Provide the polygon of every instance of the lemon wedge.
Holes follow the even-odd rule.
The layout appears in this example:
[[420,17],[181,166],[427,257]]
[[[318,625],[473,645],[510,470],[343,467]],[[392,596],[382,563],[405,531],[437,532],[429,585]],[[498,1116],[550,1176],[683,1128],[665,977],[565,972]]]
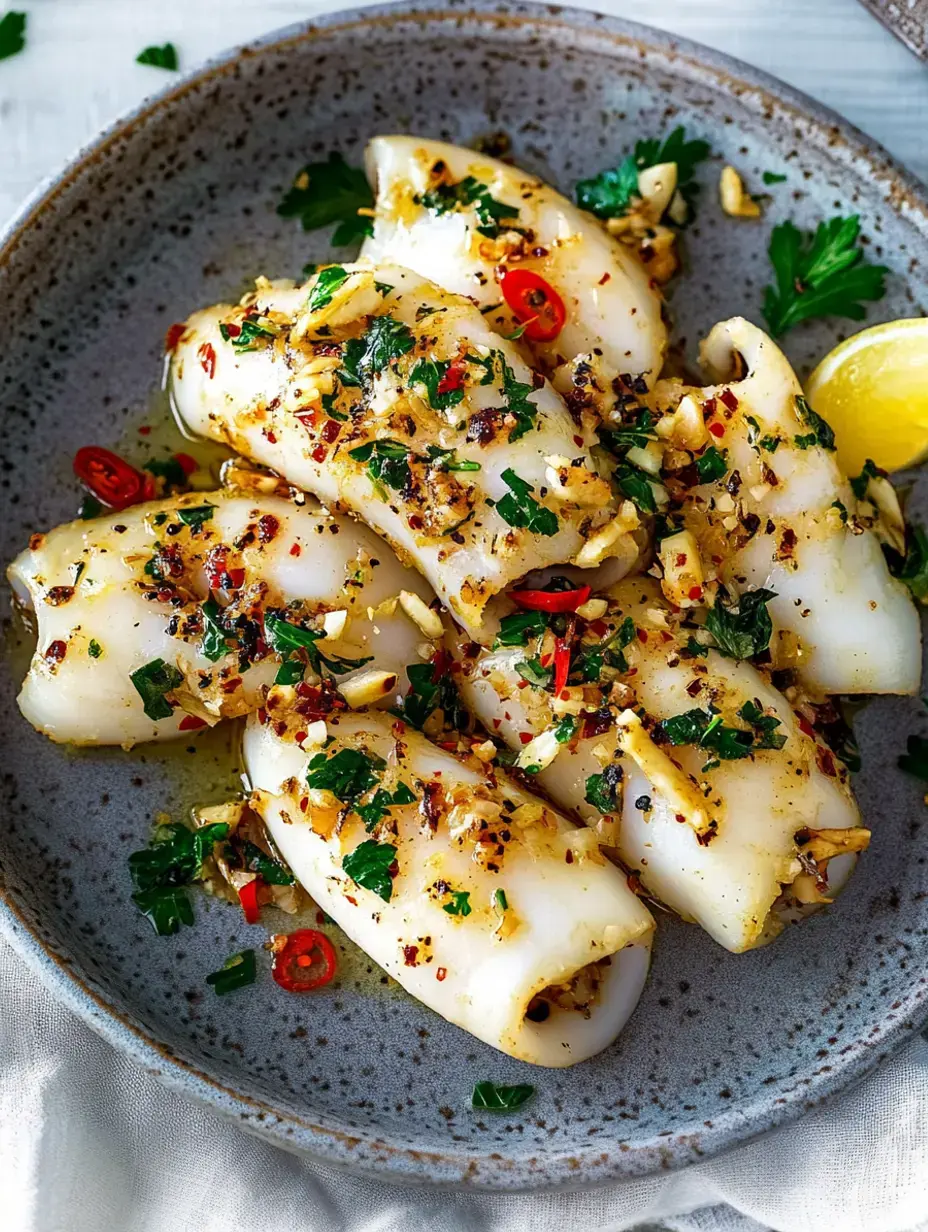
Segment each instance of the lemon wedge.
[[868,328],[837,346],[820,362],[807,383],[806,395],[813,408],[834,430],[838,459],[847,475],[858,475],[868,457],[886,471],[897,471],[923,459],[928,453],[928,318],[900,320]]

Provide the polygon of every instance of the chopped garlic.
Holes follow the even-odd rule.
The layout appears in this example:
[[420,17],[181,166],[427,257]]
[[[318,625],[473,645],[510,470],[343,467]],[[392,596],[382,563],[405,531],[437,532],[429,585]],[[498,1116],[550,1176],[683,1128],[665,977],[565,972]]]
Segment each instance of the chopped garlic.
[[403,590],[399,595],[399,603],[405,613],[418,627],[425,636],[432,639],[440,638],[443,634],[444,629],[440,615],[429,607],[422,598],[415,593]]
[[677,189],[678,171],[676,162],[667,162],[646,168],[638,173],[638,193],[647,206],[653,220],[657,223],[671,202]]
[[307,308],[299,313],[291,331],[291,341],[298,341],[310,335],[316,334],[323,327],[329,328],[350,323],[360,317],[374,314],[382,301],[375,285],[374,273],[368,269],[352,272],[345,281],[331,293],[331,299],[325,305],[312,310]]
[[702,600],[702,590],[704,583],[704,570],[697,542],[692,532],[684,530],[663,539],[659,544],[658,553],[664,572],[661,584],[664,595],[672,603],[679,607],[689,606]]
[[703,411],[693,396],[687,394],[681,400],[673,413],[662,417],[656,424],[657,435],[663,439],[671,441],[680,447],[692,451],[699,448],[709,440],[709,434],[705,424]]
[[330,639],[335,639],[341,636],[346,626],[348,619],[348,612],[344,608],[339,610],[328,612],[323,616],[323,627],[325,634],[325,640]]
[[515,763],[519,768],[536,767],[543,769],[553,762],[563,746],[557,741],[553,727],[541,733],[524,746]]
[[741,177],[733,167],[725,166],[720,174],[719,191],[721,204],[725,213],[732,217],[749,218],[759,218],[761,214],[760,206],[745,191]]
[[695,781],[671,760],[669,756],[655,744],[634,711],[626,708],[617,718],[618,743],[620,750],[635,762],[652,785],[697,833],[702,833],[710,827],[704,799]]
[[608,503],[611,497],[611,490],[608,483],[600,475],[584,466],[574,466],[568,458],[560,455],[552,455],[545,458],[547,465],[545,475],[552,497],[560,501],[570,501],[580,507],[591,508],[599,508]]
[[636,508],[631,501],[623,501],[618,514],[608,523],[592,534],[574,558],[574,563],[585,568],[600,564],[609,554],[609,549],[624,535],[638,528],[640,521]]
[[383,671],[372,670],[342,682],[339,690],[351,709],[359,709],[375,703],[391,692],[397,682],[396,674]]
[[576,610],[576,614],[586,621],[594,621],[602,618],[606,613],[608,609],[608,602],[600,598],[591,598],[581,605]]
[[328,738],[328,731],[324,720],[316,720],[308,725],[306,729],[305,737],[301,742],[301,748],[323,746]]
[[634,446],[627,451],[626,457],[631,464],[643,470],[653,476],[659,476],[663,463],[663,448],[658,442],[649,441],[644,447]]
[[492,762],[497,755],[498,750],[492,740],[488,739],[479,744],[472,746],[471,751],[480,761],[487,763]]

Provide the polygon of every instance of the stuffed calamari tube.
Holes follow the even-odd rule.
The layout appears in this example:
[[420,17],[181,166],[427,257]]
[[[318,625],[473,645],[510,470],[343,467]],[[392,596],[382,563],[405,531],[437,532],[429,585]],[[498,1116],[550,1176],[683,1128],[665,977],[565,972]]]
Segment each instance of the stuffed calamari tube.
[[191,432],[221,440],[325,500],[365,520],[423,573],[458,620],[476,636],[487,600],[529,570],[564,561],[592,567],[608,557],[635,559],[638,516],[631,501],[616,502],[608,481],[597,472],[581,431],[554,390],[528,368],[512,344],[495,335],[474,305],[396,267],[329,266],[303,288],[276,288],[264,282],[236,308],[224,304],[191,316],[173,354],[173,396],[180,417]]
[[614,379],[651,385],[660,371],[667,340],[661,314],[661,297],[635,254],[611,236],[600,223],[536,177],[481,153],[441,142],[406,136],[374,137],[367,149],[367,171],[376,191],[375,230],[362,249],[362,256],[376,262],[392,262],[412,268],[450,291],[472,298],[486,314],[489,325],[505,336],[522,327],[522,342],[549,372],[580,355]]
[[780,909],[825,900],[846,875],[854,853],[868,845],[843,767],[808,724],[751,664],[726,658],[697,640],[703,631],[683,626],[683,613],[666,605],[653,579],[626,579],[605,596],[592,599],[577,591],[527,592],[529,607],[503,618],[495,650],[458,646],[455,677],[463,702],[518,755],[516,765],[534,775],[553,800],[584,818],[606,846],[614,847],[648,892],[686,919],[697,922],[728,950],[742,951],[768,940],[780,926]]
[[657,469],[670,501],[664,506],[669,528],[681,532],[662,538],[658,550],[667,598],[686,609],[722,605],[737,612],[744,592],[761,592],[774,626],[769,648],[775,667],[794,669],[812,694],[912,693],[918,690],[921,666],[919,619],[907,588],[890,575],[879,541],[900,548],[905,530],[895,493],[885,477],[863,475],[851,485],[837,464],[832,429],[811,409],[785,356],[763,332],[739,317],[717,325],[702,346],[703,364],[721,383],[697,390],[675,382],[660,382],[645,411],[626,407],[626,430],[619,440],[629,442],[632,421],[644,434],[625,458],[641,467]]
[[60,743],[131,745],[171,737],[245,713],[262,703],[265,689],[278,675],[309,695],[331,691],[333,679],[351,704],[364,705],[394,695],[424,638],[421,627],[406,612],[428,624],[428,589],[417,574],[403,568],[384,544],[360,524],[273,496],[255,497],[222,491],[185,495],[62,526],[46,534],[37,534],[8,571],[17,598],[34,612],[38,631],[37,649],[19,697],[20,710],[35,727]]
[[380,712],[332,715],[307,735],[303,720],[281,709],[250,717],[245,733],[245,766],[253,787],[251,802],[291,869],[316,902],[375,961],[413,995],[442,1016],[509,1055],[537,1064],[562,1068],[597,1054],[615,1039],[636,1004],[647,973],[653,921],[618,869],[603,858],[591,836],[504,776],[491,773],[475,758],[461,761]]

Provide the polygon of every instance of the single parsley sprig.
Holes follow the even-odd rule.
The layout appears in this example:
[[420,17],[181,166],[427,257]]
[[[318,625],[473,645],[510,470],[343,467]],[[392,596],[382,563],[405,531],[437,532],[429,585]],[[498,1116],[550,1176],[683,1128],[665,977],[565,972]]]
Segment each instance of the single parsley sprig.
[[885,275],[889,273],[888,267],[868,263],[858,242],[860,230],[859,216],[854,215],[847,218],[838,216],[819,224],[814,234],[800,231],[791,221],[780,223],[772,232],[768,252],[777,283],[764,291],[763,315],[773,336],[778,337],[803,320],[832,315],[861,320],[866,316],[862,302],[880,300],[885,293]]
[[333,246],[350,245],[373,233],[373,219],[366,215],[359,215],[358,209],[371,209],[374,204],[373,194],[363,170],[349,166],[340,153],[331,152],[327,162],[310,164],[303,168],[276,209],[280,216],[300,218],[304,230],[315,230],[337,222],[332,238]]
[[8,58],[19,53],[24,49],[26,41],[25,35],[27,20],[26,13],[11,10],[5,13],[0,20],[0,59]]
[[677,188],[692,213],[698,187],[694,182],[695,166],[709,156],[711,146],[702,139],[687,140],[684,127],[678,126],[662,141],[656,138],[648,138],[637,141],[633,153],[628,155],[617,167],[603,171],[599,175],[577,183],[575,190],[578,205],[604,219],[620,217],[627,213],[638,194],[638,172],[663,163],[675,162],[677,167]]

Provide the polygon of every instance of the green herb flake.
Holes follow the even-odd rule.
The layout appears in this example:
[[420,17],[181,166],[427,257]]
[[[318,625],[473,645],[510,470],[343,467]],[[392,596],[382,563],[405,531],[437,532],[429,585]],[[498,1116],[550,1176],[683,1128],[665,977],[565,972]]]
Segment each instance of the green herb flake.
[[504,646],[525,646],[531,639],[542,635],[547,627],[547,618],[544,612],[527,610],[513,613],[500,619],[500,628],[494,643],[494,649]]
[[146,47],[136,56],[136,62],[143,65],[156,67],[170,71],[177,71],[179,64],[177,52],[175,46],[169,42],[160,46],[154,45]]
[[[266,854],[260,847],[246,839],[239,843],[241,863],[245,871],[256,872],[267,885],[291,885],[295,883],[295,879],[291,871],[280,861]],[[235,848],[231,847],[231,854],[235,855]]]
[[524,659],[514,665],[517,674],[535,688],[545,688],[553,682],[553,672],[551,668],[543,667],[539,658]]
[[466,395],[463,385],[440,392],[439,388],[446,379],[448,372],[452,365],[451,361],[447,361],[419,358],[409,373],[409,383],[414,384],[422,384],[426,390],[428,403],[435,411],[443,411],[458,405]]
[[578,728],[578,719],[572,715],[566,715],[559,720],[554,726],[554,733],[555,739],[558,744],[566,744],[572,739]]
[[466,730],[469,725],[469,715],[462,705],[451,672],[440,671],[436,680],[435,664],[430,662],[422,664],[409,664],[406,669],[410,687],[396,711],[404,720],[420,730],[436,711],[441,711],[444,726],[459,730]]
[[928,739],[915,735],[910,735],[907,741],[907,752],[898,758],[898,765],[900,769],[924,782],[928,782]]
[[146,716],[154,721],[170,718],[173,712],[173,708],[166,699],[167,694],[181,685],[183,681],[182,675],[177,668],[166,663],[163,659],[156,658],[130,674],[130,680],[143,701],[144,712]]
[[220,335],[224,341],[230,342],[233,347],[242,352],[249,352],[257,350],[276,336],[275,330],[268,327],[255,317],[246,316],[238,324],[238,332],[234,334],[227,323],[221,322],[219,326]]
[[[835,451],[835,437],[833,431],[826,421],[813,410],[806,399],[801,395],[796,395],[795,400],[797,412],[803,425],[811,429],[810,436],[813,443],[828,451]],[[798,445],[799,438],[797,436],[796,441]]]
[[215,662],[226,655],[228,648],[226,642],[226,634],[218,620],[221,610],[214,597],[210,596],[208,600],[201,605],[201,610],[203,626],[203,633],[200,645],[201,652],[210,661]]
[[513,1111],[524,1105],[535,1093],[535,1087],[527,1084],[509,1085],[499,1085],[487,1080],[474,1084],[471,1101],[472,1109],[500,1113]]
[[654,514],[658,511],[653,487],[646,473],[628,463],[617,467],[615,473],[615,478],[623,495],[633,502],[643,512]]
[[443,910],[448,914],[454,916],[467,917],[473,912],[469,900],[470,896],[468,891],[450,891],[450,895],[451,901],[443,905]]
[[212,973],[206,977],[206,983],[212,986],[217,995],[225,995],[231,992],[254,983],[256,979],[256,958],[254,949],[246,949],[229,957],[218,971]]
[[88,653],[91,658],[98,659],[102,656],[103,652],[101,644],[95,639],[91,639],[88,646]]
[[340,153],[332,152],[326,162],[307,165],[303,168],[277,208],[277,213],[284,217],[299,217],[304,230],[310,231],[338,223],[331,242],[336,246],[345,246],[356,242],[373,233],[373,219],[357,213],[359,209],[371,209],[374,204],[373,195],[363,170],[349,166]]
[[212,853],[215,844],[228,836],[230,828],[226,823],[216,823],[193,830],[178,823],[157,828],[148,848],[132,853],[128,861],[130,873],[136,892],[131,896],[137,907],[149,919],[158,935],[173,935],[184,924],[193,924],[193,912],[185,887],[200,879],[204,862]]
[[411,475],[409,464],[410,452],[407,446],[401,442],[387,438],[370,442],[349,451],[350,457],[357,461],[367,464],[367,473],[375,484],[383,484],[394,490],[401,491],[410,483]]
[[181,522],[196,531],[201,529],[204,523],[212,519],[216,506],[209,504],[186,508],[178,510],[177,515]]
[[653,138],[636,141],[634,153],[626,157],[621,164],[590,179],[578,182],[575,189],[577,204],[604,219],[619,217],[627,213],[638,197],[638,171],[666,162],[676,162],[678,189],[692,212],[697,186],[693,181],[696,165],[707,158],[710,152],[709,144],[701,139],[687,140],[684,127],[678,126],[663,141]]
[[850,484],[855,497],[859,500],[865,499],[869,485],[870,479],[884,476],[886,472],[879,468],[872,459],[866,459],[863,468],[859,475],[850,479]]
[[370,890],[388,903],[392,897],[393,881],[389,871],[396,858],[397,848],[392,844],[366,840],[342,860],[343,871],[358,885]]
[[928,536],[923,528],[916,526],[909,526],[907,537],[906,554],[897,575],[909,589],[915,599],[922,603],[928,602]]
[[99,516],[103,511],[103,506],[95,497],[88,495],[83,498],[80,506],[78,516],[83,520],[90,520]]
[[585,801],[604,814],[614,813],[621,807],[619,794],[624,774],[622,767],[618,762],[612,762],[602,772],[587,777],[585,785]]
[[775,285],[765,288],[763,314],[773,336],[778,337],[804,320],[833,315],[861,321],[866,314],[862,301],[875,301],[884,297],[887,267],[868,263],[858,242],[860,227],[859,217],[855,215],[846,218],[838,216],[819,224],[814,234],[802,232],[789,220],[773,228],[768,251],[775,277]]
[[772,634],[772,623],[766,604],[776,596],[774,592],[763,588],[742,593],[736,605],[730,606],[725,603],[726,596],[720,593],[713,607],[708,611],[705,622],[705,629],[712,635],[717,650],[727,657],[735,659],[750,659],[768,648]]
[[27,13],[15,11],[7,11],[0,20],[0,60],[8,58],[21,52],[24,48],[26,43],[25,34],[27,22]]
[[398,807],[416,803],[417,799],[416,795],[408,785],[401,782],[392,794],[383,789],[377,790],[372,798],[368,803],[355,806],[355,811],[364,823],[366,831],[370,833],[392,807]]
[[151,923],[158,936],[175,935],[183,925],[192,926],[194,922],[193,908],[185,888],[143,891],[132,894],[132,900],[139,910]]
[[720,451],[716,446],[712,445],[705,450],[703,454],[696,458],[695,462],[700,484],[716,481],[724,477],[729,468],[727,460],[727,451]]
[[378,316],[373,319],[366,333],[360,338],[347,340],[342,347],[341,366],[338,370],[337,375],[342,384],[349,387],[369,388],[374,377],[386,368],[388,364],[412,350],[415,344],[415,337],[407,325],[389,316]]
[[710,750],[721,760],[738,760],[750,755],[755,744],[754,732],[748,730],[724,726],[721,715],[712,708],[706,710],[696,708],[664,720],[658,725],[667,739],[673,746],[692,745]]
[[497,888],[494,893],[494,902],[497,908],[505,913],[509,906],[507,897],[505,891],[501,888]]
[[738,711],[738,715],[747,722],[755,729],[756,737],[756,748],[761,749],[781,749],[786,743],[787,736],[775,730],[781,726],[781,720],[772,715],[767,715],[756,700],[747,700]]
[[538,407],[529,399],[535,388],[531,385],[517,380],[513,370],[501,352],[493,352],[499,364],[502,384],[502,390],[507,412],[517,421],[509,433],[508,441],[515,442],[537,426]]
[[309,295],[306,306],[309,311],[315,311],[330,304],[336,291],[347,281],[349,274],[342,266],[334,265],[322,269],[319,273]]
[[325,753],[316,754],[310,761],[307,776],[307,784],[312,789],[329,791],[344,804],[354,805],[365,793],[378,785],[386,763],[379,757],[356,749],[346,748],[340,750],[330,757]]
[[785,182],[788,177],[784,174],[775,173],[768,171],[764,171],[762,174],[763,183],[768,186],[780,183]]
[[473,208],[478,223],[477,230],[489,238],[497,238],[503,230],[512,229],[518,219],[519,213],[518,208],[499,201],[492,197],[486,185],[470,175],[453,184],[440,183],[433,189],[416,197],[415,203],[437,215]]
[[556,514],[538,503],[532,496],[534,488],[515,473],[510,467],[502,472],[502,479],[511,490],[496,503],[496,508],[503,520],[510,526],[548,537],[556,535],[558,531],[558,523]]

